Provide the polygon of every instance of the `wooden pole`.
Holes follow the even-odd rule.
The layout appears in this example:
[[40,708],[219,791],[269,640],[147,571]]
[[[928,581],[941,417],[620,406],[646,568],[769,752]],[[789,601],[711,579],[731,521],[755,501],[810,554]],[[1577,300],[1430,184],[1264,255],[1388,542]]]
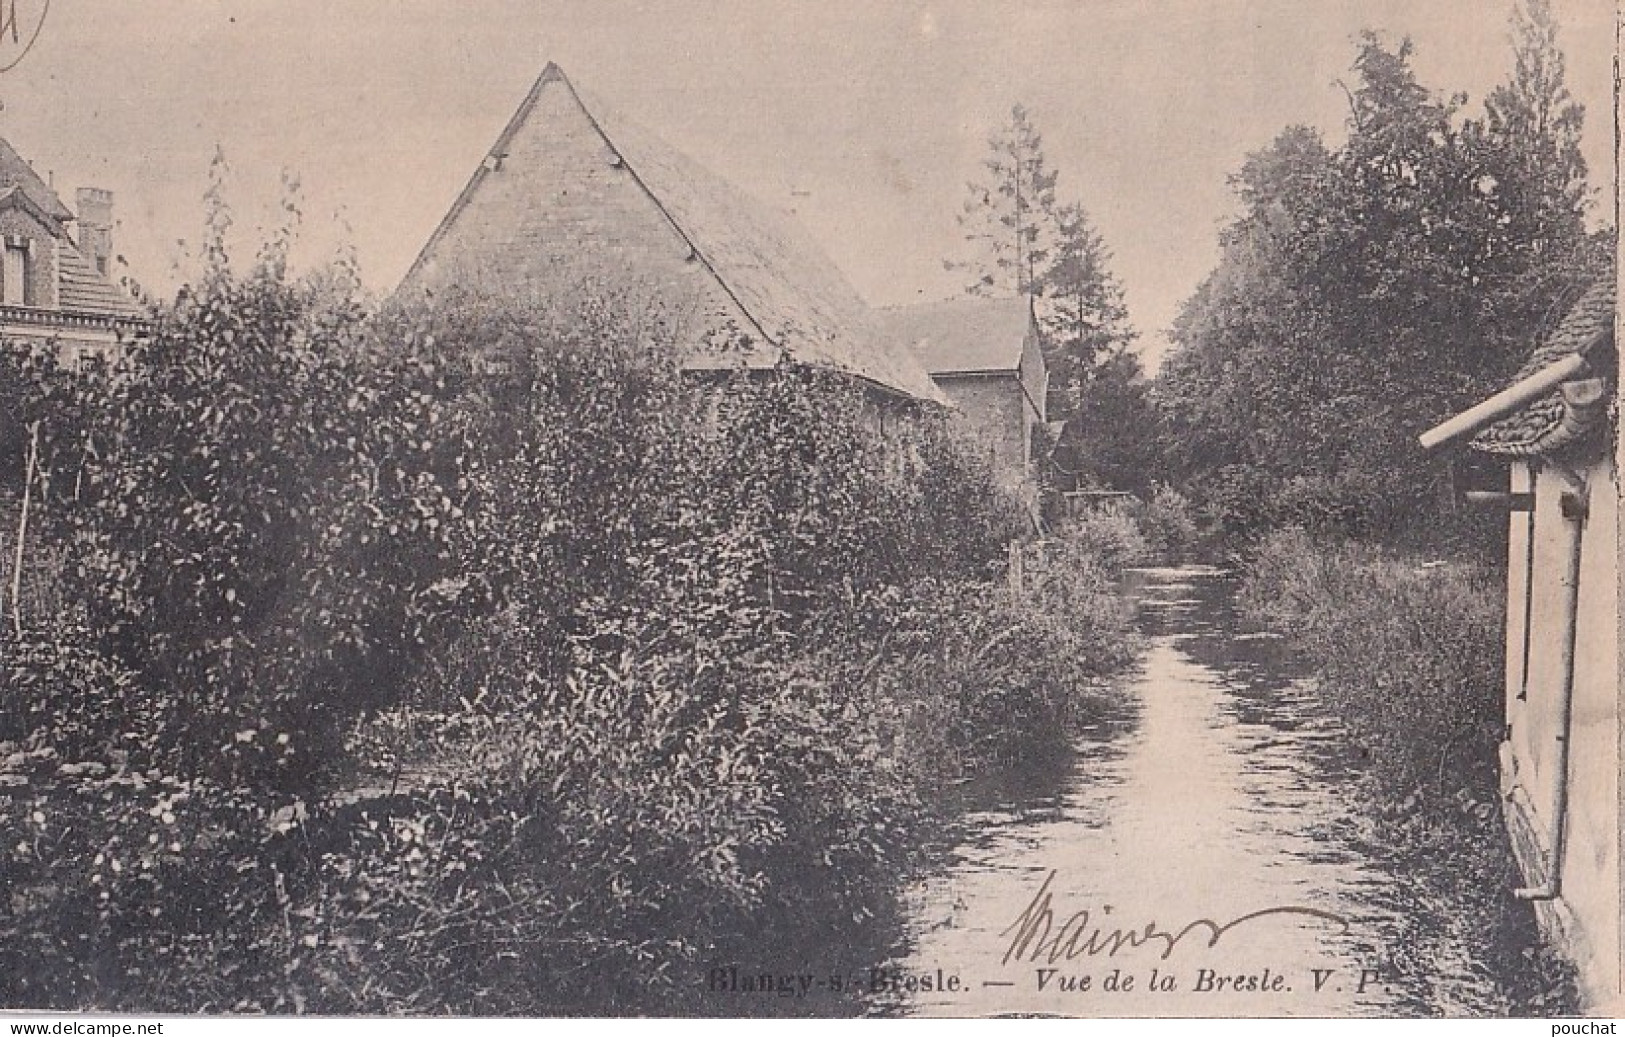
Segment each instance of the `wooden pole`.
[[22,630],[20,611],[20,597],[27,525],[31,500],[31,492],[36,472],[39,425],[37,421],[30,425],[30,440],[24,489],[20,508],[13,564],[11,593],[12,597],[12,616],[14,631],[17,637],[21,640]]

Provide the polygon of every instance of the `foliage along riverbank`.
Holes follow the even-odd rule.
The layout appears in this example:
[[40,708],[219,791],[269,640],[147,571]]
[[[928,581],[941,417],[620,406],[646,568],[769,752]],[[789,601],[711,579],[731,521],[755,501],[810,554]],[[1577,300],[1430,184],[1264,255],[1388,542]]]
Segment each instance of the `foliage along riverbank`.
[[371,313],[342,274],[292,280],[275,245],[243,276],[218,260],[207,278],[160,314],[153,338],[107,369],[64,372],[44,356],[2,353],[6,457],[38,433],[21,632],[0,638],[0,1005],[127,1011],[524,1014],[716,1011],[701,995],[705,967],[783,950],[784,932],[822,933],[881,914],[948,782],[1020,758],[1059,752],[1100,703],[1100,679],[1129,659],[1129,615],[1103,562],[1078,549],[1021,597],[1003,587],[1001,564],[1020,517],[979,455],[931,413],[876,428],[871,403],[849,383],[788,366],[699,390],[675,369],[682,321],[659,307],[585,288],[573,309],[540,311],[470,299]]
[[[1318,695],[1336,713],[1361,757],[1359,839],[1405,881],[1396,891],[1404,933],[1388,953],[1387,967],[1437,992],[1434,1004],[1459,1003],[1451,988],[1471,987],[1475,1003],[1500,1004],[1508,1015],[1572,1014],[1577,1004],[1571,969],[1541,946],[1530,907],[1515,900],[1511,891],[1520,884],[1501,817],[1497,773],[1504,623],[1499,587],[1493,576],[1465,563],[1422,563],[1349,542],[1317,539],[1289,529],[1265,538],[1246,574],[1241,602],[1248,615],[1286,636],[1318,671]],[[1466,975],[1449,962],[1485,961],[1484,974]]]

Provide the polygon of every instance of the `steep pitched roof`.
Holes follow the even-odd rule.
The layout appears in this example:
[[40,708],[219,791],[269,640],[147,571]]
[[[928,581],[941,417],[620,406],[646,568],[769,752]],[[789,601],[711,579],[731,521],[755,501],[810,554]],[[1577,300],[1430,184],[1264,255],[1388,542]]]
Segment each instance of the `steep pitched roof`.
[[8,142],[0,137],[0,208],[15,206],[26,211],[57,239],[58,300],[56,309],[82,316],[137,320],[145,316],[134,301],[91,265],[66,232],[64,225],[75,216]]
[[33,169],[4,138],[0,138],[0,188],[15,187],[21,189],[33,203],[54,219],[61,220],[73,220],[73,214],[61,201],[55,193],[37,174]]
[[[667,145],[652,133],[576,90],[555,63],[548,64],[490,152],[500,157],[534,112],[544,89],[566,90],[620,161],[770,348],[744,358],[755,366],[772,365],[781,349],[799,362],[852,375],[896,393],[937,402],[947,402],[914,357],[903,350],[888,349],[871,324],[867,306],[831,262],[804,233],[724,179]],[[414,280],[493,170],[484,164],[475,173],[420,254],[405,280]],[[723,360],[695,357],[691,367],[724,366]],[[510,162],[503,167],[506,175],[525,174]],[[543,195],[545,185],[538,183],[537,196]]]
[[[1538,456],[1569,448],[1601,428],[1607,420],[1606,405],[1577,405],[1578,395],[1558,389],[1483,430],[1471,443],[1476,450],[1507,456]],[[1608,389],[1612,387],[1616,365],[1613,330],[1616,288],[1612,275],[1593,284],[1546,339],[1539,344],[1513,381],[1518,382],[1571,355],[1583,355]]]
[[71,242],[63,241],[58,254],[58,268],[59,308],[64,311],[132,319],[139,319],[145,316],[132,298],[121,291],[108,279],[96,270]]
[[875,312],[883,335],[891,341],[909,346],[932,375],[1018,372],[1024,343],[1030,329],[1031,313],[1029,301],[1023,298],[997,299],[968,297],[959,299],[881,308]]
[[63,236],[62,223],[57,220],[29,194],[17,185],[0,186],[0,209],[8,209],[15,208],[26,213],[57,237]]

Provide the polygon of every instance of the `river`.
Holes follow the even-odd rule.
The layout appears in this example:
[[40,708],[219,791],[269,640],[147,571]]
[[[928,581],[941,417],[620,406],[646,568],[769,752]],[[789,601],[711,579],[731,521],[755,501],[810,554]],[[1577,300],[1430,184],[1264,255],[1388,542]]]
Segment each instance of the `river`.
[[[1474,1014],[1488,1006],[1465,1001],[1441,1005],[1439,983],[1424,988],[1384,969],[1401,921],[1395,876],[1354,838],[1351,772],[1334,721],[1316,707],[1311,680],[1278,640],[1246,631],[1235,613],[1233,581],[1217,569],[1142,569],[1133,575],[1145,645],[1120,712],[1083,737],[1068,771],[968,791],[972,807],[935,854],[938,863],[906,896],[905,938],[886,968],[895,985],[871,1004],[877,1014],[976,1016],[1003,1015],[1138,1016],[1366,1016]],[[1214,928],[1254,914],[1213,938]]]

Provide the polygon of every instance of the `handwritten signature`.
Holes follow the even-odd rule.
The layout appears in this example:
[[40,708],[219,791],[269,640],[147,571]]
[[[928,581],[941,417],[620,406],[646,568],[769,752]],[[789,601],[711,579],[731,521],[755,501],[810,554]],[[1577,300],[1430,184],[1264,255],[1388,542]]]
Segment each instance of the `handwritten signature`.
[[1114,956],[1120,951],[1146,945],[1161,946],[1161,959],[1166,961],[1185,938],[1195,932],[1206,933],[1206,947],[1214,947],[1226,933],[1247,923],[1268,917],[1289,915],[1313,918],[1337,924],[1346,933],[1350,924],[1341,915],[1303,906],[1277,906],[1250,912],[1222,924],[1207,918],[1196,919],[1174,932],[1154,921],[1126,929],[1107,929],[1091,924],[1091,910],[1076,910],[1057,927],[1050,888],[1058,872],[1051,870],[1031,902],[1000,935],[1011,938],[1002,963],[1046,961],[1051,964],[1084,956]]
[[[39,4],[37,16],[27,19],[18,11],[24,0],[0,0],[0,73],[11,71],[26,57],[38,40],[50,8],[51,0],[44,0]],[[25,30],[28,35],[24,41]]]

